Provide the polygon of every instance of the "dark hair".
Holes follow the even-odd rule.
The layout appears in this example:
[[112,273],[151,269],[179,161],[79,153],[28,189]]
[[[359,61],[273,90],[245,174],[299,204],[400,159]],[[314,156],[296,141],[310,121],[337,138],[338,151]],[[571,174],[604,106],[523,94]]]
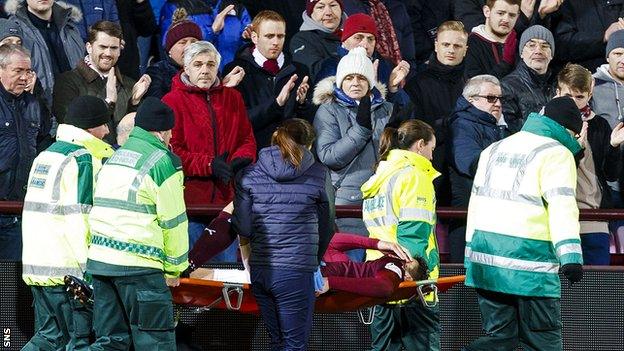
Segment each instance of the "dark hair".
[[379,148],[380,160],[385,160],[392,149],[398,149],[407,150],[416,142],[421,139],[427,143],[433,139],[435,133],[432,127],[421,120],[413,119],[412,120],[404,121],[399,128],[386,127],[381,135]]
[[95,23],[89,27],[88,31],[88,35],[87,42],[93,44],[97,38],[97,33],[102,32],[110,36],[117,38],[121,40],[123,39],[122,30],[119,24],[113,22],[107,21],[102,20]]
[[[512,5],[516,5],[520,7],[521,5],[521,0],[500,0]],[[486,6],[487,6],[491,9],[498,0],[487,0],[486,2]]]
[[417,265],[408,263],[404,264],[404,268],[406,272],[410,275],[413,281],[418,281],[427,279],[428,273],[428,265],[425,259],[420,256],[418,256],[413,259],[418,263],[418,267]]
[[273,133],[271,141],[272,145],[277,145],[279,148],[283,158],[297,168],[300,167],[304,153],[304,148],[311,146],[315,138],[315,132],[311,124],[303,119],[294,118],[284,121],[280,127]]

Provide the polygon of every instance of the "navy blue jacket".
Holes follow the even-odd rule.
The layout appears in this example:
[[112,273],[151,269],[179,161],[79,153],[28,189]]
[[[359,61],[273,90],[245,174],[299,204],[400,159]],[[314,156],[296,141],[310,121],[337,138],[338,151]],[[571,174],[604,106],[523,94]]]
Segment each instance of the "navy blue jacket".
[[455,110],[449,120],[449,128],[448,135],[450,143],[448,149],[449,155],[451,188],[452,192],[452,206],[467,207],[470,196],[473,181],[481,152],[491,144],[511,134],[505,126],[498,126],[494,116],[475,107],[461,95],[457,101]]
[[233,225],[239,235],[249,238],[251,243],[250,266],[311,272],[315,271],[333,235],[334,221],[334,210],[333,187],[326,167],[315,161],[311,152],[305,150],[301,165],[298,169],[284,160],[278,147],[272,146],[260,150],[257,163],[241,171],[236,182],[236,193],[234,205]]
[[74,6],[82,12],[82,20],[76,24],[80,32],[82,39],[86,42],[87,40],[88,28],[95,23],[102,20],[113,22],[119,24],[119,19],[117,9],[116,1],[112,0],[64,0],[69,4]]
[[39,151],[38,146],[46,147],[50,144],[51,138],[49,134],[51,123],[48,111],[43,104],[36,99],[32,94],[24,92],[17,97],[9,93],[0,84],[0,200],[23,201],[29,173],[33,161]]
[[172,79],[182,68],[177,65],[171,58],[167,57],[166,58],[149,66],[145,73],[151,78],[151,82],[145,96],[152,96],[160,99],[169,92],[171,91]]

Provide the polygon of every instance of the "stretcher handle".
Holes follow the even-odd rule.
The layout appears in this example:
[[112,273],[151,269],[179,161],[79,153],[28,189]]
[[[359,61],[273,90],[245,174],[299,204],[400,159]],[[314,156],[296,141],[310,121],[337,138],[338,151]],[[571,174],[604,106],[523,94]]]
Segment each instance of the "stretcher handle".
[[[417,287],[417,291],[420,299],[424,306],[428,307],[429,308],[434,308],[438,303],[438,288],[436,284],[430,284],[426,285],[420,285]],[[428,302],[425,297],[425,293],[423,290],[426,288],[431,289],[431,292],[426,293],[433,293],[434,297],[433,302]]]
[[364,313],[364,309],[359,309],[358,312],[358,316],[361,322],[365,325],[371,325],[374,319],[376,309],[376,305],[371,307],[369,307],[365,309],[369,311],[369,315],[368,318],[365,318]]
[[[239,311],[242,304],[243,298],[244,291],[243,293],[242,285],[238,284],[224,284],[222,291],[223,298],[225,302],[226,306],[228,310],[232,310]],[[230,294],[236,291],[237,295],[236,305],[232,305],[230,298]]]

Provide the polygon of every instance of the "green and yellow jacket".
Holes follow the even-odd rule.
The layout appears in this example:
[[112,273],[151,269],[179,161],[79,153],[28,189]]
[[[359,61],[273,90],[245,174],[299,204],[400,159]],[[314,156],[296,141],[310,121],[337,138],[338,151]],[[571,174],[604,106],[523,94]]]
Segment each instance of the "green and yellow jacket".
[[92,231],[90,248],[88,254],[88,272],[94,274],[123,275],[138,268],[163,270],[168,277],[177,277],[188,265],[188,223],[183,195],[183,174],[180,159],[166,148],[163,142],[152,134],[136,126],[131,132],[128,140],[104,165],[98,176],[98,185],[95,191],[93,208],[89,217],[89,223]]
[[520,132],[491,145],[481,153],[468,210],[465,259],[467,286],[515,295],[559,298],[560,294],[559,266],[569,263],[582,263],[581,241],[579,236],[578,207],[575,199],[576,177],[576,167],[573,155],[581,150],[580,146],[563,127],[549,118],[536,114],[531,114]]
[[57,141],[35,158],[29,176],[22,217],[23,256],[23,279],[28,285],[45,286],[63,285],[63,276],[70,274],[82,278],[86,266],[88,243],[90,239],[90,231],[88,223],[88,216],[93,204],[93,194],[96,175],[102,165],[102,159],[111,156],[113,151],[109,145],[85,131],[67,124],[60,124],[57,131]]
[[[413,152],[404,150],[391,150],[386,161],[380,162],[376,172],[361,188],[364,200],[363,205],[363,218],[371,238],[397,243],[407,248],[414,257],[421,256],[427,261],[429,268],[429,279],[436,279],[439,275],[439,254],[435,232],[436,218],[435,211],[436,199],[432,181],[439,175],[429,160]],[[374,260],[380,258],[383,254],[376,250],[367,250],[367,260]]]

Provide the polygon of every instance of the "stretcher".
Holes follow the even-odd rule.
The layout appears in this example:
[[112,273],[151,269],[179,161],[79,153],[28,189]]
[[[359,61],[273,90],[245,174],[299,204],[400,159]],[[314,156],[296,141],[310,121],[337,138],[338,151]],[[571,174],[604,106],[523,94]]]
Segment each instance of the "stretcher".
[[[172,288],[173,303],[180,305],[193,306],[199,310],[222,309],[257,314],[259,310],[251,290],[251,285],[247,283],[235,282],[229,282],[191,278],[181,278],[179,286]],[[456,284],[464,281],[465,275],[442,277],[436,280],[410,281],[401,282],[399,286],[389,298],[376,298],[339,291],[330,291],[316,298],[315,313],[336,313],[354,311],[360,311],[368,307],[387,303],[391,301],[420,299],[426,304],[424,295],[431,292],[438,293],[445,292]],[[362,321],[366,323],[365,318],[360,314]]]

